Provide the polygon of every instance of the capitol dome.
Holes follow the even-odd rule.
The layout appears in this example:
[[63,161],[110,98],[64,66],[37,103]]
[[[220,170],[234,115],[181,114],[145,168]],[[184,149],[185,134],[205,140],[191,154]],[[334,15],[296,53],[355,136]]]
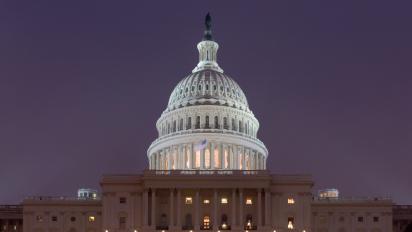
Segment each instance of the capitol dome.
[[268,152],[265,146],[257,137],[257,132],[259,128],[259,123],[250,109],[245,95],[239,85],[221,69],[217,62],[217,52],[219,45],[213,40],[211,30],[211,19],[208,13],[205,21],[206,29],[202,41],[198,43],[197,47],[199,51],[199,62],[189,75],[182,79],[171,93],[167,107],[163,112],[156,124],[158,137],[150,146],[147,153],[149,160],[149,169],[160,170],[260,170],[265,169]]
[[243,92],[237,83],[232,78],[221,72],[213,70],[201,70],[191,74],[180,81],[173,91],[169,99],[167,110],[169,111],[183,107],[195,105],[219,105],[232,107],[249,112],[247,100]]

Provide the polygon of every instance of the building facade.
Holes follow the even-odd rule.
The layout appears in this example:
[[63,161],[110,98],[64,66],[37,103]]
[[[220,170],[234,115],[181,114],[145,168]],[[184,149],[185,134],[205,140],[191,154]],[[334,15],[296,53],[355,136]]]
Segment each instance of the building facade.
[[22,232],[23,230],[23,215],[22,213],[23,209],[21,205],[0,205],[0,232]]
[[179,82],[172,92],[167,106],[156,123],[158,138],[148,147],[147,156],[149,165],[148,169],[139,174],[121,175],[104,175],[101,180],[101,197],[89,198],[79,197],[75,199],[38,197],[24,200],[24,231],[44,232],[49,231],[89,232],[152,231],[235,231],[284,232],[288,231],[315,232],[388,232],[392,231],[392,201],[388,199],[343,199],[336,195],[327,193],[319,198],[313,196],[312,189],[314,183],[310,175],[285,175],[271,174],[266,168],[268,152],[263,142],[258,139],[257,135],[260,124],[249,107],[245,94],[236,82],[224,72],[217,62],[218,43],[213,40],[211,29],[211,19],[208,14],[205,23],[206,28],[202,41],[198,43],[199,61],[193,71]]

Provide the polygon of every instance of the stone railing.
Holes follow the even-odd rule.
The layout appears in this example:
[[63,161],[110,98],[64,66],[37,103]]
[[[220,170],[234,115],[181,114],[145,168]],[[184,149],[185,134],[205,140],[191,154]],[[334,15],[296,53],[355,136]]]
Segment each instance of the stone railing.
[[93,198],[77,197],[56,196],[55,196],[28,196],[30,197],[26,197],[25,200],[29,200],[44,201],[82,201],[96,201],[100,200],[100,197]]
[[270,173],[266,170],[145,170],[144,173],[145,176],[228,176],[226,175],[235,176],[252,176],[263,175],[267,175]]

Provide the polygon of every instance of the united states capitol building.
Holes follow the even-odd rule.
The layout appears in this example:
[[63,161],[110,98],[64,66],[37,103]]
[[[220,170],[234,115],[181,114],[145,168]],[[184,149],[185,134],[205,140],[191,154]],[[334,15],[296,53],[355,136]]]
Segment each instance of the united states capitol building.
[[325,190],[318,193],[313,193],[314,182],[310,175],[273,174],[265,168],[269,153],[263,142],[258,139],[259,121],[254,115],[242,90],[232,77],[228,76],[219,65],[217,61],[218,43],[213,39],[211,29],[211,19],[208,14],[205,21],[205,30],[202,41],[198,42],[199,61],[191,73],[182,79],[173,90],[166,108],[161,115],[156,124],[158,136],[147,149],[148,168],[139,174],[121,175],[104,175],[101,179],[101,190],[99,194],[91,190],[82,190],[76,198],[54,197],[31,197],[23,200],[23,231],[28,232],[127,232],[181,231],[196,232],[204,230],[209,231],[310,232],[392,232],[392,212],[393,202],[389,199],[378,198],[358,199],[339,197],[338,191],[334,189]]

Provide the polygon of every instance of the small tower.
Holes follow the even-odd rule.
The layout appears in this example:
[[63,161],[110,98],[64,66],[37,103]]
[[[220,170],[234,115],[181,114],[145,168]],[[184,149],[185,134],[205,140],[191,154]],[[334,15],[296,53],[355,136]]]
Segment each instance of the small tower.
[[212,37],[211,22],[211,17],[209,13],[208,13],[205,18],[205,29],[203,39],[202,41],[198,43],[197,47],[199,52],[199,62],[192,72],[194,73],[205,69],[210,69],[223,73],[223,71],[219,66],[217,62],[217,51],[219,47],[218,43],[214,42]]

